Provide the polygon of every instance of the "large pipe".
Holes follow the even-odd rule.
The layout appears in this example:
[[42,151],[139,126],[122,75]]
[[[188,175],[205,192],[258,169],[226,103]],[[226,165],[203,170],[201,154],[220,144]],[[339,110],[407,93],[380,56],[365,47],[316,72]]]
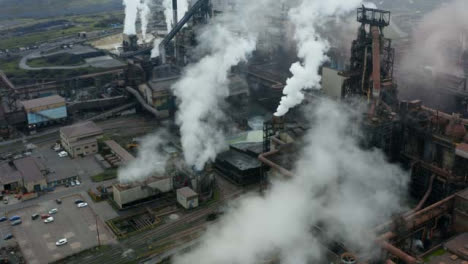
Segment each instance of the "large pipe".
[[177,13],[178,11],[177,0],[172,0],[173,17],[173,23],[172,28],[176,27],[175,26],[178,22],[178,13]]
[[373,83],[373,98],[377,100],[380,98],[381,84],[381,73],[380,52],[380,31],[378,27],[376,26],[372,26],[371,29],[372,36],[373,40],[372,45],[372,49],[373,71],[372,75]]
[[[450,120],[454,117],[452,115],[436,110],[425,106],[421,106],[422,109],[426,111],[431,112],[433,114],[449,120]],[[468,125],[468,119],[462,119],[460,118],[461,123],[464,125]]]
[[283,175],[291,178],[294,177],[293,173],[290,171],[282,167],[278,164],[273,162],[266,157],[268,157],[275,154],[279,152],[279,150],[272,150],[272,151],[264,153],[263,153],[258,157],[260,161],[261,161],[272,168],[273,168],[279,171]]
[[132,88],[127,86],[126,89],[128,92],[135,96],[135,97],[146,110],[154,115],[154,116],[159,117],[160,115],[159,111],[147,104],[143,98],[139,93],[138,91]]
[[379,241],[379,242],[383,249],[384,249],[393,255],[397,257],[403,261],[407,264],[416,264],[421,263],[421,262],[417,260],[417,259],[403,251],[394,246],[388,242],[386,241]]

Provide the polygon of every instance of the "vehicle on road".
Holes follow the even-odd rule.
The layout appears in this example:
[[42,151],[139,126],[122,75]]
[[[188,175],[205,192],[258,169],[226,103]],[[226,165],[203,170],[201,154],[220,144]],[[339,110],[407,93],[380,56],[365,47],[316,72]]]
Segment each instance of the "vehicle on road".
[[78,187],[81,183],[77,180],[76,179],[75,183]]
[[19,216],[13,216],[9,218],[9,221],[14,221],[19,220],[22,218]]
[[55,214],[59,211],[58,210],[57,208],[52,208],[54,209],[49,210],[49,214]]
[[61,199],[57,199],[55,200],[57,204],[61,204],[62,203]]
[[41,219],[46,219],[52,216],[48,214],[42,214],[41,217]]
[[65,157],[69,156],[67,155],[69,154],[65,151],[62,151],[58,153],[58,156],[62,158]]
[[0,222],[3,222],[7,220],[8,218],[4,216],[0,218]]
[[54,218],[52,217],[48,217],[48,218],[44,220],[44,223],[50,223],[54,221]]
[[34,214],[31,216],[32,220],[35,220],[39,218],[39,214]]
[[86,203],[80,203],[76,205],[78,206],[76,207],[80,208],[87,207],[88,204]]
[[63,238],[61,239],[56,242],[56,246],[60,246],[66,244],[68,242],[66,238]]
[[84,203],[84,201],[80,199],[76,199],[78,200],[75,200],[74,204],[75,202],[75,204]]
[[4,240],[8,240],[14,237],[13,236],[12,234],[8,234],[4,236]]
[[20,220],[14,220],[16,221],[12,221],[11,224],[13,226],[15,226],[20,224],[23,222]]

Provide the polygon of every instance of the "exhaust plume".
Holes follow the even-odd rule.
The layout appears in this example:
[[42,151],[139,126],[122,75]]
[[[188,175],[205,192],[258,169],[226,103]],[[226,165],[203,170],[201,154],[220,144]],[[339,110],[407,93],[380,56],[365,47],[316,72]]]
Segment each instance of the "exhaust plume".
[[150,9],[149,4],[151,0],[141,0],[141,1],[138,8],[139,10],[140,19],[141,23],[141,29],[143,40],[144,41],[146,41],[147,37],[148,26],[148,22],[150,15],[151,10]]
[[125,7],[125,11],[124,30],[124,34],[131,35],[136,35],[136,24],[138,13],[138,9],[140,4],[140,0],[123,0],[123,4]]
[[163,145],[167,142],[167,137],[165,133],[161,132],[157,132],[157,133],[144,137],[139,144],[138,155],[134,160],[119,169],[118,174],[118,180],[122,183],[129,183],[143,181],[151,176],[155,173],[164,174],[166,162],[170,156],[162,150]]
[[290,69],[293,76],[287,80],[287,84],[283,91],[283,96],[274,116],[284,116],[289,110],[302,102],[304,98],[303,90],[307,89],[318,88],[321,80],[319,73],[319,68],[327,59],[325,54],[329,48],[329,43],[318,34],[317,28],[323,26],[330,16],[339,16],[355,9],[361,2],[361,0],[334,0],[330,1],[312,0],[302,0],[300,5],[290,10],[289,16],[295,27],[295,39],[297,43],[298,57],[302,60],[293,64]]
[[162,41],[162,39],[157,37],[156,37],[153,42],[153,48],[151,52],[151,58],[155,58],[159,56],[160,54],[159,49],[159,45]]
[[[364,150],[359,147],[356,138],[359,134],[359,129],[353,129],[360,114],[355,109],[325,100],[320,102],[312,109],[308,109],[306,113],[312,113],[312,127],[305,136],[305,145],[300,159],[295,165],[294,178],[286,180],[273,180],[271,187],[263,196],[251,194],[234,202],[218,223],[212,225],[202,237],[198,246],[188,253],[175,257],[174,264],[190,264],[195,260],[199,263],[209,264],[230,263],[255,264],[267,259],[278,258],[280,263],[293,264],[319,263],[322,259],[323,246],[329,241],[338,241],[352,244],[353,248],[362,253],[372,252],[375,237],[368,231],[401,210],[400,199],[405,192],[408,175],[397,166],[388,163],[383,153],[378,150]],[[319,235],[310,232],[314,226],[319,226],[323,233]],[[358,131],[355,136],[351,135],[351,131]]]
[[176,120],[180,127],[181,139],[185,160],[187,164],[201,170],[208,161],[213,161],[218,153],[226,147],[225,138],[221,124],[225,117],[220,106],[229,95],[228,82],[228,75],[232,67],[246,60],[248,55],[255,49],[255,44],[258,34],[269,21],[263,21],[258,17],[267,17],[271,3],[277,0],[260,0],[253,2],[246,0],[239,0],[235,9],[218,17],[219,21],[210,24],[199,36],[199,51],[208,54],[195,64],[188,66],[182,78],[172,88],[179,101],[179,108]]
[[[165,17],[166,20],[167,30],[169,33],[172,29],[173,25],[175,25],[178,21],[173,22],[173,13],[172,0],[163,0],[163,4]],[[188,10],[188,6],[189,6],[188,0],[177,0],[177,12],[178,20],[180,20],[185,14]]]

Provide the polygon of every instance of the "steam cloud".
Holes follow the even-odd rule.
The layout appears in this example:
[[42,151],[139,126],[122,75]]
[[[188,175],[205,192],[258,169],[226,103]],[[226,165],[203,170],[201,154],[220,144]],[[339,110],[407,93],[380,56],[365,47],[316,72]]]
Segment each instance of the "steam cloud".
[[164,173],[166,161],[169,159],[168,154],[162,151],[162,146],[167,141],[166,136],[163,132],[157,132],[157,133],[144,137],[139,144],[139,148],[137,157],[127,165],[119,169],[118,174],[118,180],[122,183],[128,183],[142,181],[150,177],[155,173]]
[[321,78],[318,71],[321,64],[327,60],[325,54],[329,48],[328,42],[317,33],[317,27],[322,26],[330,16],[338,16],[355,9],[357,5],[361,3],[361,0],[335,0],[331,1],[311,0],[303,0],[300,5],[290,10],[289,16],[292,22],[295,26],[295,38],[297,42],[298,54],[301,61],[295,63],[291,66],[290,70],[293,76],[287,80],[287,84],[283,91],[283,96],[275,114],[277,116],[284,116],[289,110],[302,102],[304,98],[303,90],[319,87]]
[[180,127],[181,139],[185,160],[189,166],[194,166],[198,170],[202,169],[207,162],[215,159],[216,155],[226,147],[225,138],[223,131],[220,125],[225,118],[220,106],[229,95],[228,82],[228,74],[232,67],[243,61],[246,61],[247,57],[255,48],[255,44],[258,34],[268,21],[258,21],[258,17],[268,14],[270,5],[274,0],[261,0],[253,2],[246,0],[239,0],[236,9],[217,18],[223,21],[213,23],[201,33],[199,38],[200,44],[199,49],[209,54],[195,64],[187,67],[182,79],[175,84],[172,88],[180,103],[176,121]]
[[[176,24],[178,21],[174,22],[173,14],[172,1],[173,0],[163,0],[163,6],[165,10],[164,12],[166,21],[167,29],[168,32],[170,32],[172,28],[172,26]],[[184,16],[188,9],[188,0],[177,0],[177,12],[178,20],[179,20]]]
[[159,49],[159,45],[162,41],[162,39],[157,37],[156,37],[153,42],[153,48],[151,52],[151,58],[155,58],[159,56],[160,54]]
[[467,49],[466,45],[468,33],[468,17],[465,12],[468,8],[468,2],[464,0],[456,0],[426,15],[414,31],[414,35],[412,39],[412,45],[410,50],[403,58],[400,65],[403,72],[407,72],[409,76],[416,71],[420,71],[422,67],[431,68],[437,72],[457,73],[462,74],[462,69],[458,63],[462,56],[463,52]]
[[150,9],[149,4],[150,0],[141,0],[141,1],[138,7],[139,11],[141,24],[141,29],[144,42],[147,38],[148,25],[148,22],[151,10]]
[[138,14],[138,9],[140,4],[140,0],[123,0],[123,4],[125,7],[125,11],[124,30],[124,34],[131,35],[135,35],[136,33],[136,22]]
[[[309,109],[307,113],[313,113],[313,126],[305,137],[305,148],[300,159],[295,166],[294,178],[281,181],[273,181],[271,187],[263,196],[251,195],[237,200],[218,223],[210,227],[198,246],[192,251],[175,258],[174,264],[188,264],[194,261],[205,264],[232,263],[253,264],[274,257],[287,264],[318,263],[322,258],[320,242],[329,239],[351,244],[362,252],[369,252],[373,246],[373,239],[368,231],[400,210],[400,198],[405,192],[408,175],[397,166],[387,163],[385,156],[378,150],[367,151],[359,148],[356,139],[350,132],[356,123],[359,113],[353,109],[330,101],[322,101],[313,109]],[[325,231],[323,238],[312,235],[310,231],[312,226],[319,226]]]

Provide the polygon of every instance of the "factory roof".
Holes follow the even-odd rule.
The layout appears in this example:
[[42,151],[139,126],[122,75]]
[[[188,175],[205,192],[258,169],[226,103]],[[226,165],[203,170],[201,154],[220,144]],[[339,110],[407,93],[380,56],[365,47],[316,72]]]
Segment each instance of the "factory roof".
[[111,151],[119,157],[123,163],[127,163],[135,159],[136,158],[132,155],[118,144],[118,143],[113,140],[108,140],[103,142],[111,149]]
[[21,179],[21,175],[19,171],[15,170],[14,168],[10,166],[8,162],[3,162],[5,163],[0,163],[0,183],[3,184],[3,185],[12,183],[17,182]]
[[45,167],[37,158],[31,157],[25,157],[27,158],[18,159],[13,161],[14,164],[16,168],[21,174],[25,182],[35,182],[44,179],[44,177],[41,171],[45,169]]
[[160,91],[169,91],[171,87],[179,78],[179,76],[174,76],[170,77],[154,79],[151,80],[147,83],[150,88],[155,92]]
[[261,162],[256,158],[250,156],[244,153],[240,152],[236,150],[231,149],[218,155],[216,159],[219,162],[227,163],[236,168],[242,171],[246,170],[259,168],[261,166]]
[[73,137],[77,137],[95,134],[98,135],[98,134],[102,134],[102,129],[97,126],[94,122],[90,121],[80,123],[69,126],[63,127],[60,130],[65,136],[69,138]]
[[53,96],[49,96],[30,100],[25,101],[21,101],[21,103],[24,107],[25,109],[29,109],[46,106],[55,104],[59,104],[61,103],[65,104],[65,99],[62,97],[58,95],[51,95]]
[[190,187],[184,187],[177,190],[177,193],[188,199],[190,198],[197,197],[198,195],[197,193],[193,191]]

